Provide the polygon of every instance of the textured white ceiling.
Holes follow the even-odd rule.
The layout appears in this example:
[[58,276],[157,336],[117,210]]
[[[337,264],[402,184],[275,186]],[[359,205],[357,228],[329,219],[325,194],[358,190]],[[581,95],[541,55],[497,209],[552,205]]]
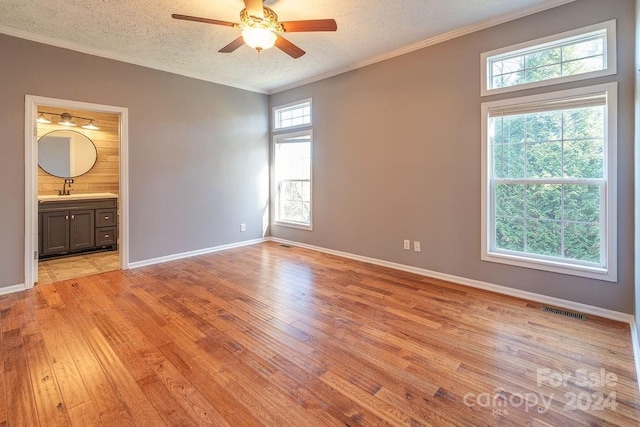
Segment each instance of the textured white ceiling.
[[290,33],[285,36],[308,53],[295,61],[277,48],[269,49],[259,54],[246,45],[231,54],[220,54],[218,50],[239,36],[239,29],[171,19],[171,14],[176,13],[239,22],[239,12],[244,6],[242,0],[0,0],[0,32],[177,73],[215,82],[267,93],[324,75],[328,75],[380,59],[390,52],[463,28],[488,25],[568,2],[573,0],[392,0],[382,1],[360,0],[265,0],[265,4],[273,8],[281,20],[335,18],[339,31],[326,33]]

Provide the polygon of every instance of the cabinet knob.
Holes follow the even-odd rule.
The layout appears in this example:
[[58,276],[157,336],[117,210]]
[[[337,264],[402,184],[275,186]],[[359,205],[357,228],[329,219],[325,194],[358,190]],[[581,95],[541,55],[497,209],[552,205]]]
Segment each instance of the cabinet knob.
[[68,221],[69,217],[68,214],[67,216],[66,214],[65,219],[67,219]]
[[105,216],[104,219],[107,220],[109,219],[109,216]]
[[71,219],[75,219],[75,215],[71,215]]
[[108,238],[111,236],[109,234],[104,234],[106,235],[103,237]]

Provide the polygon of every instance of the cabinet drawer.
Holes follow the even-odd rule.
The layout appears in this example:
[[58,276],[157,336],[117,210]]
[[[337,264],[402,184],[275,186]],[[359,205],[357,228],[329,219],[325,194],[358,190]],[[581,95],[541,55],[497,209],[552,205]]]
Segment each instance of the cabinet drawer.
[[96,235],[95,242],[96,246],[103,246],[116,244],[117,238],[117,231],[116,227],[107,227],[103,228],[96,229]]
[[96,227],[101,227],[112,226],[116,225],[116,209],[112,208],[113,209],[96,209]]

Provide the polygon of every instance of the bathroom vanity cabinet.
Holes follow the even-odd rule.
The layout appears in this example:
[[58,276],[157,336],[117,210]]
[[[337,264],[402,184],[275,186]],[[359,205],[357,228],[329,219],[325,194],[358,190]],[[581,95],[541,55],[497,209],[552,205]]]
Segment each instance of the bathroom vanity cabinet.
[[111,198],[105,197],[96,199],[86,198],[75,199],[71,196],[50,197],[39,201],[39,250],[40,258],[58,256],[87,251],[104,250],[117,250],[117,196]]

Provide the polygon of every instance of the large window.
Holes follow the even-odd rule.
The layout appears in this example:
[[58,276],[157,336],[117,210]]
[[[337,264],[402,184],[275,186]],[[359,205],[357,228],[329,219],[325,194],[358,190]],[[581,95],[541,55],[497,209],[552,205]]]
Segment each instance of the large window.
[[275,208],[276,222],[307,228],[311,228],[311,152],[312,132],[308,130],[294,134],[288,134],[275,137],[274,152],[275,162],[276,204]]
[[616,83],[491,102],[482,104],[483,122],[483,260],[493,261],[607,280],[616,281],[616,199],[615,176],[616,132]]
[[312,154],[311,99],[274,108],[273,112],[274,128],[274,145],[273,149],[274,167],[274,210],[275,224],[311,230],[312,226]]
[[481,58],[484,75],[482,85],[483,95],[523,89],[533,87],[612,74],[616,73],[615,40],[615,20],[549,37],[484,53]]

